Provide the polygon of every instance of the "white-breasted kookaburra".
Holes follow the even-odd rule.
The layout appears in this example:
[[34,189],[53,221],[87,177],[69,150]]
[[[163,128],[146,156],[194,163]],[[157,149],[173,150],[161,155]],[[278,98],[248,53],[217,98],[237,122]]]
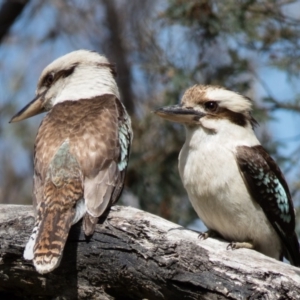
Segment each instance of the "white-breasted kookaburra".
[[34,150],[34,180],[33,203],[36,210],[36,220],[33,231],[24,251],[24,259],[32,260],[36,269],[39,273],[47,273],[58,267],[70,228],[74,224],[83,218],[83,229],[87,236],[92,235],[99,217],[112,205],[117,201],[122,191],[132,137],[131,121],[120,99],[119,91],[115,79],[115,70],[113,65],[104,57],[95,52],[84,50],[78,50],[56,59],[43,70],[37,85],[36,96],[31,102],[12,118],[11,122],[17,122],[43,112],[48,111],[39,128],[37,135]]
[[289,189],[282,173],[275,162],[260,144],[253,130],[255,122],[251,115],[252,104],[249,99],[241,95],[218,86],[211,86],[195,85],[187,90],[184,94],[180,105],[166,107],[156,110],[156,114],[165,119],[186,125],[186,140],[179,156],[179,170],[182,181],[191,202],[198,215],[210,231],[201,235],[205,239],[209,234],[216,233],[232,243],[228,246],[233,249],[245,247],[254,249],[264,254],[277,259],[282,259],[285,255],[293,265],[300,266],[300,258],[299,245],[295,231],[295,213]]

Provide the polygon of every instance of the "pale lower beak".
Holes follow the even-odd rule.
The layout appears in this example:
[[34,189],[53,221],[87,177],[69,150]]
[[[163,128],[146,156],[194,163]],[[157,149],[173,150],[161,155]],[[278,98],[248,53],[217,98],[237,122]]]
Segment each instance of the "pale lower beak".
[[13,116],[9,123],[17,122],[31,117],[41,113],[45,112],[45,110],[42,104],[43,104],[43,95],[39,95],[36,97],[22,109],[19,112]]
[[167,120],[179,123],[198,123],[199,119],[204,116],[205,116],[205,114],[192,108],[186,108],[181,105],[172,105],[174,106],[163,107],[158,109],[153,112],[157,114],[157,115]]

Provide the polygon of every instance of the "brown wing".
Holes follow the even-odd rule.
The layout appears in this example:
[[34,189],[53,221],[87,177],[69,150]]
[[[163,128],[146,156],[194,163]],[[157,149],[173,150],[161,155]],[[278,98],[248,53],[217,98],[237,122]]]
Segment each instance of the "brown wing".
[[[120,128],[131,124],[123,123],[127,115],[118,99],[111,95],[105,95],[96,100],[99,105],[94,105],[93,110],[89,110],[82,121],[82,123],[78,123],[72,131],[70,138],[73,148],[71,149],[77,158],[81,166],[84,177],[84,198],[88,214],[85,218],[84,225],[84,230],[87,235],[92,234],[98,218],[110,206],[118,199],[123,187],[126,168],[120,168],[120,162],[122,159],[122,151],[126,151],[126,167],[127,163],[130,143],[130,136],[125,148],[120,140]],[[129,136],[131,128],[126,128]],[[89,105],[91,100],[86,100],[86,104]]]
[[300,264],[300,259],[299,246],[295,232],[295,217],[293,204],[288,186],[281,171],[275,162],[264,149],[261,145],[251,147],[243,146],[237,147],[237,154],[236,159],[243,178],[253,199],[260,205],[271,224],[282,240],[286,255],[292,264],[299,266]]
[[[129,152],[131,137],[131,130],[130,121],[125,110],[119,100],[114,95],[104,95],[93,99],[86,99],[78,101],[66,101],[55,106],[44,119],[40,127],[36,141],[35,156],[35,164],[34,197],[37,204],[43,199],[43,186],[45,182],[46,174],[51,162],[51,160],[63,143],[68,139],[70,147],[70,154],[76,158],[80,166],[83,176],[84,196],[86,205],[88,212],[92,218],[97,218],[112,204],[117,200],[122,190],[123,186]],[[85,232],[93,231],[92,227]],[[96,220],[91,219],[91,223],[95,223]]]

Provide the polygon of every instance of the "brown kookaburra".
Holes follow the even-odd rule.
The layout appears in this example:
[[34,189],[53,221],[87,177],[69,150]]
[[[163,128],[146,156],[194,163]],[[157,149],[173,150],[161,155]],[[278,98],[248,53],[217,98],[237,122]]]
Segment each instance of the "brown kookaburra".
[[24,259],[32,260],[36,269],[39,273],[47,273],[58,267],[70,228],[74,224],[83,218],[83,229],[87,236],[92,235],[99,217],[112,205],[117,201],[122,191],[132,137],[131,121],[120,99],[119,91],[115,79],[115,69],[106,58],[95,52],[84,50],[78,50],[61,57],[54,61],[43,70],[37,85],[36,96],[33,100],[11,119],[11,122],[17,122],[41,113],[48,111],[39,128],[37,135],[34,150],[34,180],[33,203],[36,210],[36,221],[31,235],[24,252]]

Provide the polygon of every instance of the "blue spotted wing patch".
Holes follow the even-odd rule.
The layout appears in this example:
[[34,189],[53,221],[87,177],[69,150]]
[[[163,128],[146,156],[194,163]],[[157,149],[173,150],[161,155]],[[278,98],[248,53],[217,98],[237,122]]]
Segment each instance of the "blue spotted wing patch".
[[264,149],[262,146],[258,145],[259,146],[249,147],[243,146],[237,147],[237,154],[236,159],[242,176],[254,201],[255,201],[260,205],[271,224],[279,236],[282,243],[284,256],[288,258],[291,263],[296,266],[300,266],[300,256],[299,245],[295,230],[295,216],[294,209],[290,193],[286,182],[282,173],[275,162]]
[[243,146],[237,147],[237,160],[240,170],[252,196],[261,206],[272,225],[279,227],[280,230],[289,233],[293,233],[295,228],[295,218],[293,205],[288,187],[283,175],[277,165],[264,149],[262,146],[249,147]]
[[118,121],[119,119],[118,126],[118,134],[120,149],[120,155],[118,163],[118,168],[120,172],[126,170],[128,164],[130,149],[133,133],[132,134],[131,122],[130,118],[127,114],[125,109],[122,103],[118,101],[118,110],[119,114]]
[[282,185],[276,176],[273,172],[266,171],[262,167],[258,167],[254,164],[250,162],[248,169],[249,174],[253,177],[254,183],[259,190],[262,198],[266,198],[270,201],[275,200],[277,205],[279,217],[280,217],[282,221],[289,223],[291,220],[291,215],[289,214],[290,204],[289,206],[288,196]]
[[123,124],[119,124],[119,136],[120,152],[120,156],[118,164],[118,168],[121,172],[122,171],[125,169],[126,169],[128,162],[129,148],[130,146],[131,140],[128,123],[126,122],[121,123]]

